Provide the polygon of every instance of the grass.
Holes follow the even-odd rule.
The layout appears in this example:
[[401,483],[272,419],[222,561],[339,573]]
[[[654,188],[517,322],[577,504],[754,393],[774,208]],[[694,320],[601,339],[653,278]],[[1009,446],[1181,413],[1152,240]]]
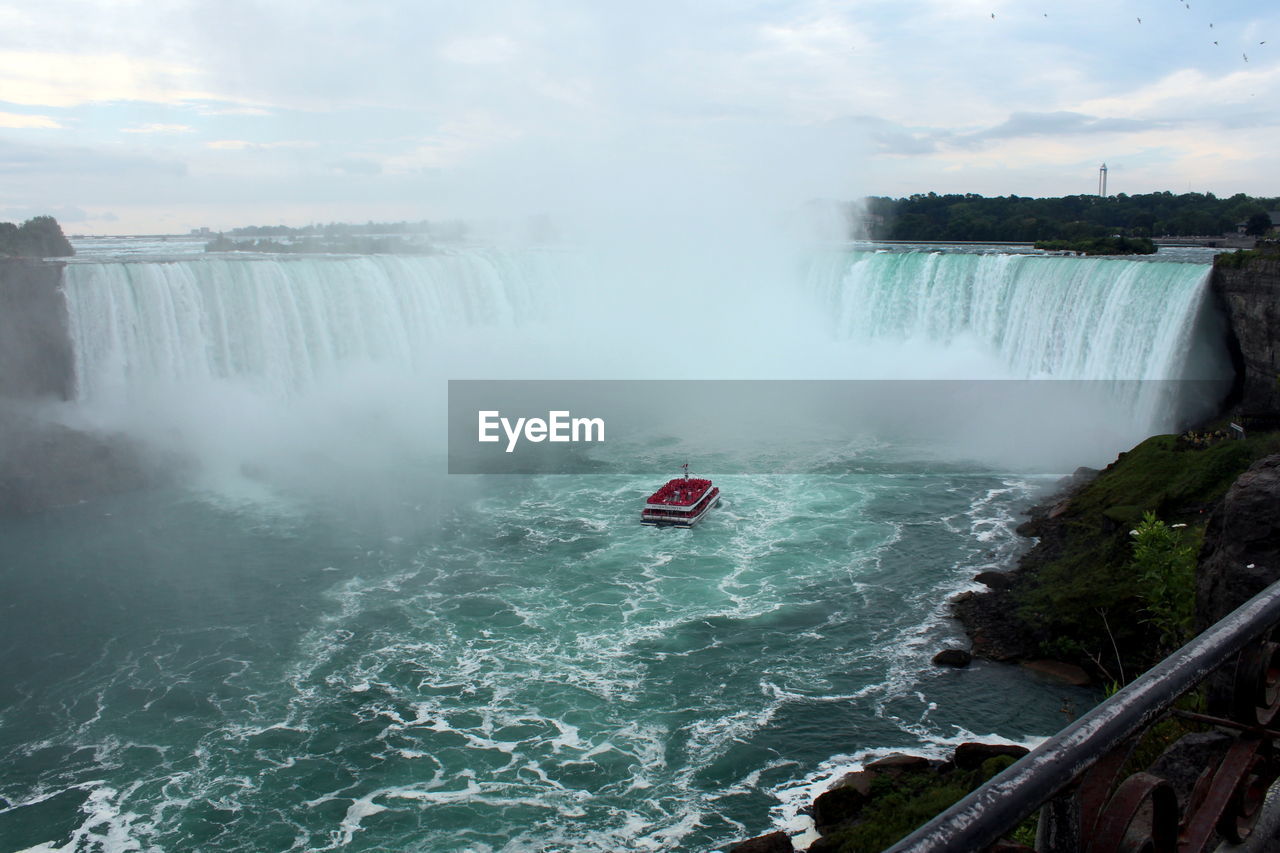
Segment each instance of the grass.
[[896,777],[880,776],[871,783],[871,799],[863,811],[858,825],[823,836],[823,850],[839,853],[877,853],[892,845],[961,799],[970,792],[1011,765],[1015,760],[1007,755],[989,758],[981,767],[971,771],[927,769],[903,774]]
[[[1150,584],[1134,566],[1133,531],[1148,512],[1165,524],[1187,524],[1181,532],[1182,547],[1198,553],[1209,511],[1239,475],[1256,460],[1280,450],[1280,436],[1266,432],[1239,441],[1225,440],[1201,449],[1183,449],[1173,435],[1151,437],[1119,458],[1074,496],[1039,550],[1028,555],[1029,583],[1019,592],[1017,614],[1037,640],[1039,654],[1097,668],[1106,680],[1123,680],[1122,672],[1132,676],[1142,672],[1169,651],[1168,621],[1132,619],[1131,615],[1151,613]],[[1194,577],[1179,572],[1162,594],[1164,603],[1193,598]]]

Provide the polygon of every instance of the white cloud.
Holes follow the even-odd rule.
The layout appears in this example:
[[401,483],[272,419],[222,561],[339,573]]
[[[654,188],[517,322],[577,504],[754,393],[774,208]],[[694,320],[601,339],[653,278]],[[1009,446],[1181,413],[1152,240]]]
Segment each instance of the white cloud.
[[1272,98],[1280,93],[1280,62],[1213,75],[1197,68],[1184,68],[1167,75],[1152,83],[1141,85],[1117,95],[1086,100],[1079,105],[1081,111],[1109,117],[1152,117],[1161,115],[1215,112],[1227,105],[1250,103],[1260,96]]
[[0,112],[0,128],[25,129],[59,129],[65,126],[49,116],[39,115],[19,114],[6,112]]
[[410,150],[388,157],[381,165],[389,173],[412,173],[458,166],[492,149],[518,140],[523,133],[519,128],[487,113],[475,112],[445,123],[436,134],[422,140]]
[[[1280,24],[1280,13],[1258,4],[1156,8],[1157,0],[1121,0],[1049,0],[1033,6],[1013,0],[918,0],[907,13],[893,0],[656,0],[648,4],[607,4],[581,0],[483,0],[425,8],[408,0],[359,5],[320,0],[276,0],[239,15],[206,0],[145,5],[139,0],[55,0],[17,5],[0,4],[0,128],[36,130],[57,146],[16,145],[19,132],[0,138],[0,169],[25,179],[14,202],[38,206],[40,193],[54,193],[88,209],[127,211],[130,224],[144,216],[144,204],[195,211],[203,204],[227,213],[240,201],[246,219],[323,204],[334,219],[345,202],[378,219],[377,204],[402,205],[396,216],[521,215],[553,206],[615,202],[696,207],[704,195],[762,207],[810,197],[938,190],[1059,194],[1087,189],[1102,159],[1143,188],[1183,190],[1188,182],[1217,191],[1279,192],[1277,172],[1264,162],[1280,121],[1267,107],[1280,97],[1280,67],[1260,42]],[[120,127],[163,152],[122,144]],[[172,177],[143,185],[134,178],[144,168]],[[57,183],[70,173],[94,180]]]
[[271,115],[271,111],[261,107],[250,106],[212,107],[202,106],[197,109],[198,114],[206,116],[266,116]]
[[143,125],[121,129],[121,132],[127,133],[144,134],[166,134],[189,133],[194,130],[191,126],[182,124],[149,123]]
[[179,104],[200,100],[226,100],[201,87],[202,75],[191,66],[120,54],[85,54],[58,52],[0,50],[0,101],[16,104],[52,107],[72,107],[91,103],[117,101],[141,101],[159,104]]
[[206,148],[215,150],[238,151],[262,151],[276,149],[302,149],[318,147],[318,143],[310,140],[287,140],[267,142],[254,142],[243,140],[217,140],[204,143]]

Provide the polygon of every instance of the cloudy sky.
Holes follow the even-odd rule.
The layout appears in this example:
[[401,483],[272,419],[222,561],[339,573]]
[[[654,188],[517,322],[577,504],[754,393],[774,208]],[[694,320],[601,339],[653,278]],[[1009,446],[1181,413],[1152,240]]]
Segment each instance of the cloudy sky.
[[1093,192],[1100,162],[1109,164],[1111,191],[1279,195],[1280,5],[1271,0],[784,0],[757,2],[713,0],[469,0],[465,2],[238,0],[211,2],[0,2],[0,220],[53,212],[69,233],[176,233],[200,226],[378,220],[598,215],[677,208],[693,212],[796,205],[807,199],[938,192],[1045,195]]

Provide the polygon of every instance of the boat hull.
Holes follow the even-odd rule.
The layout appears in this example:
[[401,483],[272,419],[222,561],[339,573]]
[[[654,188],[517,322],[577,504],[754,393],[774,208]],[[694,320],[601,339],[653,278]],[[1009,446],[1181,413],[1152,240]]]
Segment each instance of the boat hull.
[[721,497],[717,494],[697,513],[679,517],[650,515],[648,510],[642,512],[641,524],[662,527],[691,528],[701,520],[714,508],[720,504]]

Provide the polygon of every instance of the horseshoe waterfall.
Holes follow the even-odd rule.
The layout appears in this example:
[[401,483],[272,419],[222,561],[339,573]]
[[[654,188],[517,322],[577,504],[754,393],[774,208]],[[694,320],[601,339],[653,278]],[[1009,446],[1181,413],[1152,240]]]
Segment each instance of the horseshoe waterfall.
[[[1230,375],[1224,324],[1207,291],[1207,263],[1079,258],[995,252],[826,248],[792,253],[685,250],[655,259],[642,250],[461,248],[424,256],[183,256],[158,243],[130,256],[83,252],[60,272],[69,381],[64,395],[13,395],[5,410],[49,432],[24,444],[14,488],[31,489],[45,475],[78,482],[103,469],[130,482],[83,500],[57,497],[0,516],[0,850],[195,850],[706,851],[776,828],[800,833],[814,791],[872,753],[905,749],[940,755],[964,740],[1035,741],[1060,727],[1064,705],[1089,706],[1093,694],[995,666],[940,672],[927,663],[939,646],[959,636],[945,603],[980,571],[1007,566],[1027,546],[1014,532],[1021,511],[1077,465],[1100,465],[1147,434],[1176,428],[1188,405],[1187,383]],[[947,431],[993,383],[1106,385],[1105,406],[1066,412],[1090,440],[1064,456],[1011,416],[953,446],[874,428],[856,440],[785,442],[745,467],[721,453],[703,465],[670,435],[595,448],[600,474],[484,477],[445,474],[443,411],[449,379],[845,380],[898,387],[938,379],[959,390],[957,410],[931,418]],[[725,503],[691,531],[640,526],[642,500],[686,461],[721,487]],[[68,436],[110,436],[81,456],[47,449]]]

